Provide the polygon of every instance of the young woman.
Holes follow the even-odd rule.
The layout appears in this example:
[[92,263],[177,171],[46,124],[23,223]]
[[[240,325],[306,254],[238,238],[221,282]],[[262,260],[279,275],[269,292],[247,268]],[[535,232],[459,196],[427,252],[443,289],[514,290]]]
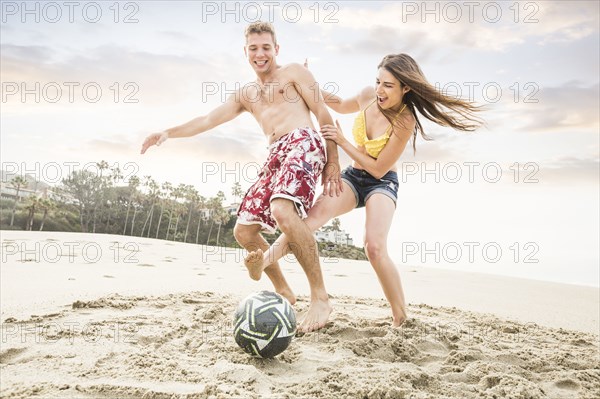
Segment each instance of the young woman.
[[[366,219],[364,245],[367,256],[377,275],[385,295],[391,306],[394,326],[399,326],[406,320],[406,309],[403,291],[399,274],[387,251],[387,239],[396,205],[398,188],[396,164],[411,137],[413,138],[413,149],[416,150],[416,139],[418,131],[427,140],[417,113],[438,124],[463,131],[474,131],[482,122],[474,116],[479,109],[470,102],[444,95],[429,83],[418,65],[411,57],[405,54],[386,55],[379,65],[375,87],[367,87],[354,97],[344,100],[329,93],[323,93],[327,105],[338,113],[358,113],[353,128],[354,145],[345,138],[339,125],[335,126],[327,125],[320,127],[323,137],[334,141],[353,159],[353,164],[341,172],[345,186],[340,196],[320,195],[304,222],[315,231],[333,218],[360,207],[366,207]],[[250,253],[245,261],[252,278],[259,279],[263,270],[276,260],[290,252],[291,242],[282,234],[267,252],[257,251]]]

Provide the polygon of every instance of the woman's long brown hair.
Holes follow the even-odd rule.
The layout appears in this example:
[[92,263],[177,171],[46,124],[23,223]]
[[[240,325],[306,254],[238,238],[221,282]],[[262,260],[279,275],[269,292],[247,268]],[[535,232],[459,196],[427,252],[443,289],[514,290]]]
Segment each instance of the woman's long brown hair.
[[[416,143],[417,133],[419,132],[426,141],[431,139],[426,135],[415,110],[418,110],[421,115],[439,125],[446,126],[462,131],[474,131],[484,123],[474,115],[482,109],[473,103],[462,99],[446,95],[429,83],[415,60],[407,54],[392,54],[384,57],[377,69],[383,68],[392,74],[400,83],[401,87],[408,86],[411,90],[404,95],[403,101],[415,118],[416,124],[413,134],[413,150],[416,151]],[[401,126],[398,117],[397,111],[389,109],[384,110],[378,105],[379,109],[393,126]]]

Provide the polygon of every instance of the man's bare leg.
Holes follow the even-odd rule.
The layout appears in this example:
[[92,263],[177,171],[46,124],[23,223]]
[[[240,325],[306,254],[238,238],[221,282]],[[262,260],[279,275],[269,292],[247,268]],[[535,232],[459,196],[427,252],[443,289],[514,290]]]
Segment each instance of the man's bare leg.
[[[332,197],[325,195],[319,197],[309,212],[308,216],[304,221],[312,232],[323,226],[330,220],[336,217],[351,211],[355,207],[356,201],[352,190],[347,186],[345,190],[341,193],[339,197]],[[275,263],[280,259],[286,255],[292,253],[289,244],[290,240],[286,234],[282,234],[266,251],[259,249],[249,253],[244,262],[252,279],[259,280],[262,272],[268,270],[271,264]]]
[[310,332],[324,327],[332,310],[325,287],[319,262],[317,245],[310,228],[297,214],[296,205],[289,199],[275,198],[271,203],[271,212],[280,229],[288,238],[290,248],[304,270],[309,282],[311,294],[309,309],[297,330],[303,332]]
[[[269,247],[268,242],[260,235],[261,225],[246,225],[236,224],[234,228],[234,235],[238,243],[251,253],[257,250],[267,251]],[[292,304],[296,303],[296,298],[293,292],[289,286],[277,262],[273,262],[265,272],[273,284],[275,291],[285,297]],[[254,279],[257,281],[260,277]]]

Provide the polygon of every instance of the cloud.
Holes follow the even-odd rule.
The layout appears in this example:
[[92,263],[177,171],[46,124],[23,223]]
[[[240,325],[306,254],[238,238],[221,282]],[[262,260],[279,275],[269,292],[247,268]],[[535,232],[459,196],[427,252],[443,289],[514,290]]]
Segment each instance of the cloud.
[[[539,181],[543,184],[558,184],[579,185],[583,183],[591,184],[597,187],[600,180],[600,160],[597,152],[595,157],[562,157],[540,163],[539,168]],[[532,167],[528,172],[533,172]]]
[[535,133],[541,133],[561,131],[566,132],[575,130],[593,133],[597,135],[600,124],[600,103],[599,92],[600,88],[598,84],[585,87],[576,82],[571,82],[558,87],[545,87],[536,92],[529,90],[530,100],[538,102],[528,103],[524,102],[524,97],[520,99],[521,103],[507,103],[506,105],[514,120],[521,121],[517,131]]
[[185,42],[188,44],[198,44],[199,42],[198,38],[188,34],[182,32],[170,30],[165,30],[163,31],[159,31],[158,34],[163,37],[169,40],[173,40],[179,42]]
[[[219,87],[234,88],[236,83],[232,81],[233,72],[242,70],[242,62],[234,61],[233,57],[216,55],[202,59],[191,56],[153,53],[128,49],[123,47],[109,44],[97,47],[91,50],[73,52],[63,60],[57,55],[59,51],[46,47],[27,45],[3,44],[1,64],[3,77],[3,82],[25,82],[27,88],[33,87],[37,81],[43,87],[46,83],[55,82],[63,88],[62,98],[69,98],[69,90],[64,82],[76,82],[80,91],[85,84],[92,83],[98,84],[107,95],[103,96],[103,100],[112,101],[116,90],[113,85],[117,82],[122,96],[130,95],[147,105],[163,105],[181,101],[191,95],[202,97],[205,82],[213,82]],[[17,95],[9,97],[8,105],[19,103],[20,97]],[[221,65],[230,65],[227,71]],[[125,88],[126,83],[134,84]]]
[[389,48],[401,48],[407,52],[423,51],[419,59],[434,49],[446,49],[449,54],[458,50],[476,49],[485,51],[502,52],[513,46],[522,44],[531,39],[543,45],[556,42],[573,42],[590,36],[598,31],[598,2],[556,2],[502,3],[492,3],[500,7],[500,14],[496,14],[496,7],[487,7],[482,4],[473,2],[473,8],[459,2],[452,2],[454,6],[441,2],[419,2],[385,3],[381,8],[372,3],[368,6],[354,6],[358,3],[346,3],[337,14],[338,22],[334,24],[320,24],[321,29],[326,32],[343,29],[348,32],[348,40],[346,44],[332,47],[343,53],[349,49],[370,52],[387,53]]
[[[557,42],[566,43],[582,39],[592,35],[598,31],[598,25],[600,9],[599,3],[594,1],[572,1],[568,2],[554,1],[550,2],[539,3],[539,18],[534,18],[539,21],[531,26],[528,30],[529,34],[537,36],[541,38],[539,42],[544,45]],[[529,9],[530,14],[534,9]],[[521,15],[525,16],[525,12]]]
[[403,52],[414,54],[414,56],[422,62],[426,62],[430,59],[435,49],[430,45],[420,32],[403,32],[397,29],[386,26],[375,25],[359,38],[352,42],[338,42],[327,47],[341,54],[355,53],[362,54],[375,54],[379,56],[390,53],[390,49],[401,48]]

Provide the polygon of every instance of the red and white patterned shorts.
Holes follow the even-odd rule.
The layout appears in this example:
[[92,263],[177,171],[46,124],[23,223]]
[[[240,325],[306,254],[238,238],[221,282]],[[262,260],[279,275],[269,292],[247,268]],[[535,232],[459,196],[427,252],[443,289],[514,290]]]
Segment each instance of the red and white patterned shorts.
[[263,232],[274,233],[276,228],[276,222],[271,215],[270,202],[276,198],[284,198],[295,202],[300,218],[305,218],[313,203],[318,178],[321,174],[326,162],[325,142],[319,133],[310,128],[298,128],[280,138],[270,145],[268,158],[259,174],[258,179],[247,192],[240,205],[237,215],[237,222],[244,225],[261,224]]

